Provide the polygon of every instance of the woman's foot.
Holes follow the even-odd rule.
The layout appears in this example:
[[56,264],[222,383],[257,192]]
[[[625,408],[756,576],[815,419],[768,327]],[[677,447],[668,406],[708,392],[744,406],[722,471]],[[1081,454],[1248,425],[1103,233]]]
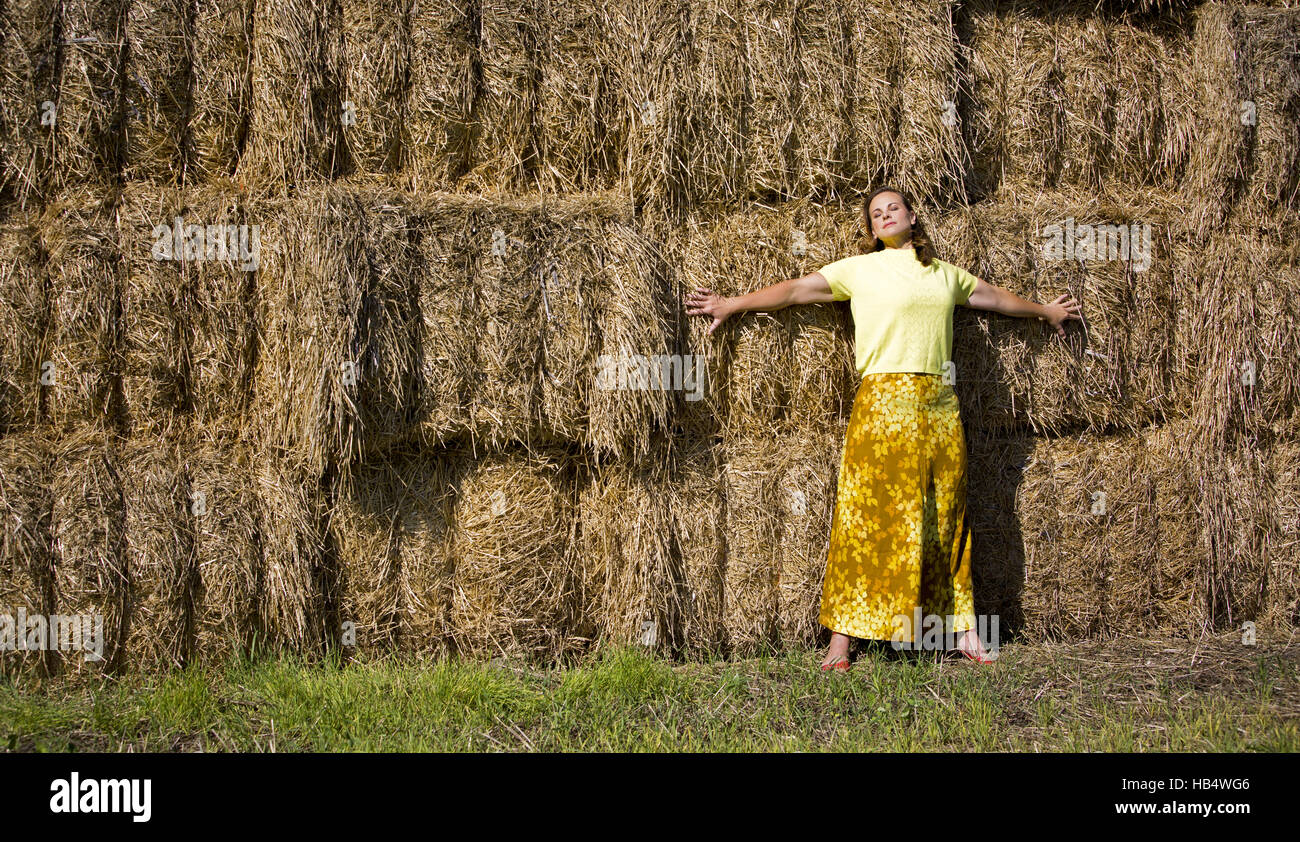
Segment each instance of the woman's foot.
[[985,650],[976,630],[970,628],[957,640],[956,648],[977,661],[986,661],[991,662],[997,660],[996,655],[992,655]]
[[833,633],[826,658],[822,662],[822,667],[830,667],[834,664],[843,662],[847,663],[850,640],[849,636],[838,633]]

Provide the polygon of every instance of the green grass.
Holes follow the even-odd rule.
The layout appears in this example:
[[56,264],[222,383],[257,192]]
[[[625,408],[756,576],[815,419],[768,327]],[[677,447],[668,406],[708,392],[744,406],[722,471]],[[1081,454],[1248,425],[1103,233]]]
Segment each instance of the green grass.
[[1245,647],[1227,637],[1196,642],[1127,640],[1050,646],[1005,646],[998,666],[984,668],[964,661],[898,658],[889,652],[863,651],[848,674],[823,674],[818,653],[804,652],[732,662],[676,665],[632,649],[610,649],[569,670],[457,661],[412,662],[393,658],[363,663],[306,665],[287,660],[231,663],[222,668],[197,667],[163,676],[56,680],[34,689],[0,677],[0,750],[35,751],[857,751],[1297,751],[1300,739],[1300,647],[1287,642]]

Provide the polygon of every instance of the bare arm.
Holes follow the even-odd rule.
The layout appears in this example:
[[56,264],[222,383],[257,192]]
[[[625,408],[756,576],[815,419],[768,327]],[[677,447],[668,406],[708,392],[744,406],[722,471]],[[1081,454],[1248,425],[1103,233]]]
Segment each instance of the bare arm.
[[832,302],[833,295],[826,279],[817,271],[803,277],[785,280],[744,295],[729,297],[720,296],[706,288],[697,288],[686,296],[687,314],[712,316],[714,320],[709,329],[710,334],[731,315],[745,311],[774,311],[796,304]]
[[1063,294],[1049,304],[1040,304],[1023,298],[1008,290],[986,282],[981,279],[977,279],[976,287],[965,304],[967,308],[987,310],[1015,317],[1035,317],[1040,320],[1049,322],[1059,335],[1064,336],[1063,322],[1071,318],[1080,319],[1079,306],[1069,294]]

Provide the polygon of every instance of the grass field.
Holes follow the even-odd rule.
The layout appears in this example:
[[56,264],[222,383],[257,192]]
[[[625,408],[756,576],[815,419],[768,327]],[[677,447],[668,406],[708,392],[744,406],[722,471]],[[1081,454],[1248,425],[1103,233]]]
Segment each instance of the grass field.
[[196,668],[163,677],[52,683],[35,692],[0,682],[0,751],[843,751],[1295,751],[1300,748],[1300,643],[1294,636],[1245,646],[1235,634],[1199,640],[1129,640],[1042,646],[1004,645],[998,665],[986,668],[963,660],[900,656],[890,650],[862,649],[847,674],[821,673],[819,652],[806,652],[727,663],[674,665],[633,650],[610,650],[571,670],[535,671],[515,664],[399,661],[306,666],[286,661],[233,663],[218,672]]

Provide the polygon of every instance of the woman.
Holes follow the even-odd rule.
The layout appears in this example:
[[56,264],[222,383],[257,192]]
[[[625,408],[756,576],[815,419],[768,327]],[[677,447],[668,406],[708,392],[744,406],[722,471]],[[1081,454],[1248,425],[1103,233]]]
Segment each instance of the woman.
[[852,409],[841,465],[819,621],[833,632],[823,669],[847,670],[850,638],[916,642],[917,616],[944,618],[944,632],[955,637],[957,650],[980,663],[993,663],[976,631],[970,572],[970,532],[965,520],[966,450],[951,362],[953,306],[959,305],[1020,317],[1036,316],[1064,336],[1064,321],[1081,318],[1077,303],[1066,293],[1046,305],[1029,301],[939,259],[906,194],[885,186],[870,193],[863,205],[863,230],[868,232],[865,253],[835,261],[801,278],[787,280],[739,297],[722,297],[703,287],[686,296],[687,314],[711,316],[710,334],[732,314],[748,310],[773,311],[791,305],[852,299],[857,369],[862,378]]

